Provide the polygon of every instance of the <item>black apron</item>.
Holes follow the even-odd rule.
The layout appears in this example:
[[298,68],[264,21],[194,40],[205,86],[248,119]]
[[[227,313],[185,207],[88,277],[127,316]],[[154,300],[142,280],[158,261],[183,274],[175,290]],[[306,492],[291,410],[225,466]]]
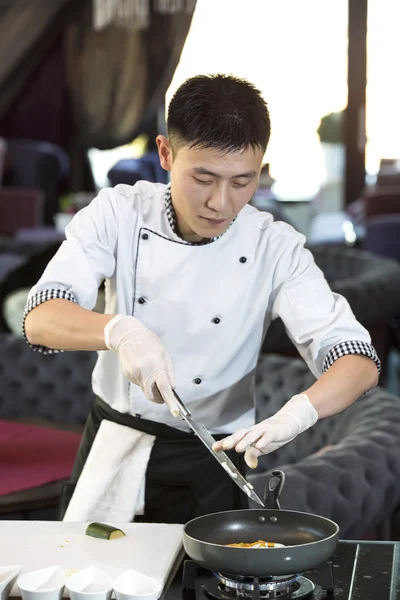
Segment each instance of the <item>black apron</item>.
[[[248,499],[209,452],[202,442],[192,433],[183,432],[166,425],[116,411],[98,397],[88,417],[69,483],[64,484],[60,504],[60,519],[62,520],[101,423],[105,419],[156,436],[146,471],[145,492],[145,515],[135,517],[135,522],[184,523],[198,516],[210,513],[235,509],[248,508]],[[228,455],[243,475],[245,471],[244,455],[228,450]],[[216,441],[227,436],[225,435],[214,435]]]

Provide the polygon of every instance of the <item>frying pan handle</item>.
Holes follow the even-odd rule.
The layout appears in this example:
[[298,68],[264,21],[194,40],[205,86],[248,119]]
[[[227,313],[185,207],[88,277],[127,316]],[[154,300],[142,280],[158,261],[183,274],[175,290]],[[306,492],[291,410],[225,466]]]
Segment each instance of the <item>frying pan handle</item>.
[[285,480],[285,476],[283,472],[279,470],[273,470],[269,475],[266,482],[264,492],[264,504],[267,509],[273,509],[278,510],[281,508],[279,500],[281,492],[283,488]]

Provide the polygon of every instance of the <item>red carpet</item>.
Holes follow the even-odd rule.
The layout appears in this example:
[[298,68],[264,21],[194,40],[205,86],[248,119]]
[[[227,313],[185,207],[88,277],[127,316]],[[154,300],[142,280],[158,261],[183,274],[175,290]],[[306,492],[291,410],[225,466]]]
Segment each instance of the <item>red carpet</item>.
[[40,486],[52,482],[68,478],[71,473],[76,453],[82,436],[77,433],[33,425],[28,425],[15,422],[0,420],[0,496]]

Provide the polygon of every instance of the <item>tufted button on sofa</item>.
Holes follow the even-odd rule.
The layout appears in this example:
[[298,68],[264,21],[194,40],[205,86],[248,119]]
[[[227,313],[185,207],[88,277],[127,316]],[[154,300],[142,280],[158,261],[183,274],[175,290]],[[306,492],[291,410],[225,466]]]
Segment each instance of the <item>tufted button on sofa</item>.
[[[259,495],[263,496],[266,474],[277,467],[285,472],[286,480],[281,499],[282,508],[315,513],[332,519],[340,525],[342,539],[356,539],[377,531],[382,534],[384,525],[389,536],[388,525],[400,506],[400,399],[381,388],[376,388],[363,396],[345,411],[335,416],[322,420],[288,444],[273,453],[261,458],[257,470],[249,474],[249,478]],[[291,396],[308,388],[316,380],[302,360],[271,355],[260,357],[256,379],[257,403],[257,421],[261,421],[276,412]]]

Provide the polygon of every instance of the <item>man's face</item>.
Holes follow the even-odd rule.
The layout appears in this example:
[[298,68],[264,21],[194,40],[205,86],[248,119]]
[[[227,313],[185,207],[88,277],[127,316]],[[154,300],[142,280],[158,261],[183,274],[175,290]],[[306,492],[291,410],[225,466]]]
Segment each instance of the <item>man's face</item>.
[[171,189],[173,204],[177,216],[180,233],[184,236],[196,234],[200,238],[210,238],[218,236],[225,232],[234,218],[250,200],[256,191],[263,158],[262,149],[249,149],[236,153],[225,153],[212,149],[198,149],[183,145],[176,148],[173,156],[170,142],[163,136],[158,136],[157,140],[161,166],[171,172]]

